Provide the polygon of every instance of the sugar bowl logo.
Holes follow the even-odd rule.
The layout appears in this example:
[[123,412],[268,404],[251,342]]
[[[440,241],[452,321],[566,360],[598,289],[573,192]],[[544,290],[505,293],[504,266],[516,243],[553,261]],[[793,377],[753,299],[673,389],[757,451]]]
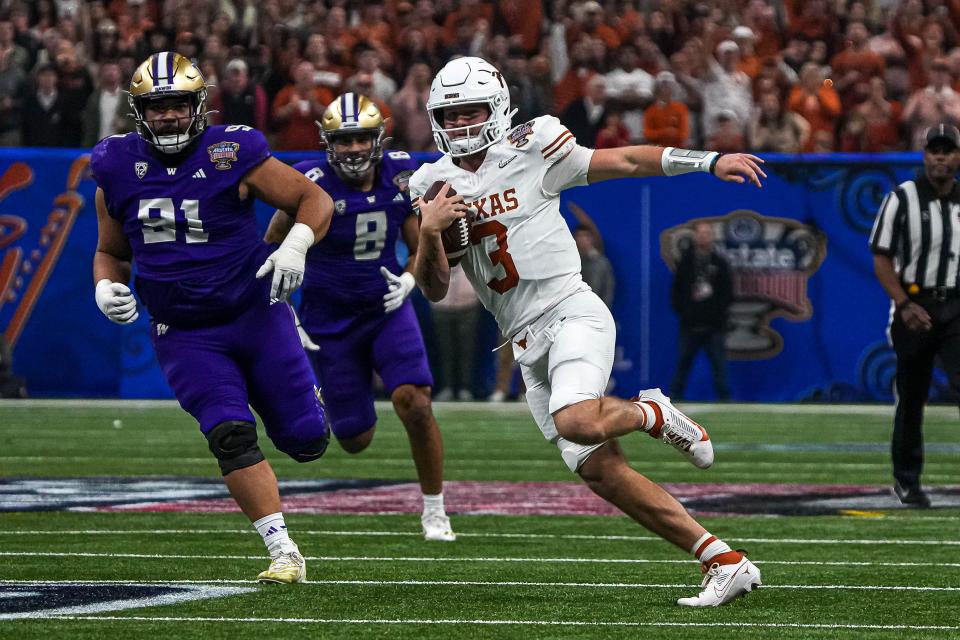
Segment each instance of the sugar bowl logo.
[[238,157],[239,143],[224,141],[208,146],[208,151],[211,161],[215,163],[216,170],[227,170],[232,168],[231,163],[237,161]]
[[732,270],[734,300],[729,311],[729,327],[725,342],[728,358],[742,360],[772,358],[783,349],[783,337],[768,325],[774,317],[783,317],[792,321],[804,321],[812,316],[813,308],[807,294],[807,281],[816,272],[826,256],[826,237],[813,227],[791,219],[763,216],[751,210],[736,210],[722,217],[698,218],[666,230],[660,235],[661,256],[672,271],[691,245],[694,226],[707,221],[713,228],[716,249],[729,261]]

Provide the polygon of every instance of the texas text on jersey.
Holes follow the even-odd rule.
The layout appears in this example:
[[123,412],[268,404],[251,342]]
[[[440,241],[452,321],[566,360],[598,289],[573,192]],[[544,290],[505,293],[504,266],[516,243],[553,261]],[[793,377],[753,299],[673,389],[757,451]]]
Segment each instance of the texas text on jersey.
[[580,258],[568,226],[560,213],[558,193],[566,188],[585,184],[590,154],[569,154],[577,144],[573,136],[554,116],[542,116],[514,128],[504,138],[487,149],[484,162],[475,173],[460,168],[449,154],[418,169],[410,181],[411,197],[418,198],[437,180],[449,182],[470,206],[471,244],[461,264],[482,302],[494,315],[505,336],[512,335],[559,301],[575,292],[589,289],[580,276]]

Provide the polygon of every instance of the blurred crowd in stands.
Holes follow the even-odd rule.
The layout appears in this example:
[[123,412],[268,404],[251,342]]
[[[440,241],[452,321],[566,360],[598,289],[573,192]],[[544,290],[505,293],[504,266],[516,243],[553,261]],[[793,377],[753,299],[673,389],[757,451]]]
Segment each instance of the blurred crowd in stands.
[[394,147],[415,151],[434,150],[424,107],[433,73],[453,56],[478,54],[502,69],[518,111],[514,124],[545,113],[557,114],[585,146],[608,147],[641,142],[732,151],[785,152],[878,152],[921,148],[924,128],[941,120],[960,124],[960,0],[499,0],[0,0],[0,145],[90,147],[104,135],[131,130],[124,90],[136,65],[154,51],[174,50],[196,61],[213,87],[209,102],[216,122],[251,125],[268,132],[277,150],[315,149],[320,141],[314,123],[334,96],[346,90],[369,94],[390,117]]

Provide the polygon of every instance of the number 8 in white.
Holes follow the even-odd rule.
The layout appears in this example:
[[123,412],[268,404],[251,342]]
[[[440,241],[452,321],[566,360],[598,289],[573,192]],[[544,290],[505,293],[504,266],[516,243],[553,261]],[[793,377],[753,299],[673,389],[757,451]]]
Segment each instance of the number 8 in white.
[[354,249],[355,260],[374,260],[379,258],[384,247],[387,231],[386,211],[376,211],[358,214],[356,220],[356,239]]
[[[176,222],[174,201],[168,198],[139,200],[138,219],[142,221],[142,230],[145,244],[176,241]],[[202,221],[199,215],[199,200],[183,200],[180,207],[184,215],[186,228],[185,233],[185,243],[204,243],[208,241],[209,234],[203,230]],[[159,211],[161,217],[155,218],[150,216],[150,211]]]

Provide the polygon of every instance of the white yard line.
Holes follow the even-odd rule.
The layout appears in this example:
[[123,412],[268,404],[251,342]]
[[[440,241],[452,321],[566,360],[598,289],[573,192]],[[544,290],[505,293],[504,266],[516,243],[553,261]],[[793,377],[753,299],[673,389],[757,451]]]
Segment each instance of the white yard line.
[[[198,529],[127,529],[123,530],[105,529],[61,530],[0,530],[0,536],[41,535],[206,535],[235,534],[249,536],[255,535],[253,529],[227,529],[202,528]],[[729,541],[768,544],[809,545],[818,544],[841,545],[883,545],[960,546],[960,540],[953,539],[945,540],[901,539],[848,539],[844,538],[824,539],[794,538],[753,538],[731,537]],[[555,539],[601,541],[661,542],[662,538],[653,536],[570,534],[457,532],[458,537],[526,539]],[[317,535],[322,536],[419,537],[423,534],[413,532],[366,530],[317,530],[305,529],[296,531],[297,536]]]
[[498,626],[554,626],[655,628],[659,627],[704,628],[736,628],[870,630],[949,631],[960,630],[960,626],[936,625],[895,625],[775,623],[669,622],[587,621],[541,620],[488,620],[466,619],[345,619],[323,618],[273,618],[239,617],[141,616],[58,616],[56,619],[110,621],[256,623],[330,624],[403,625],[475,625]]
[[[371,556],[306,556],[307,560],[322,562],[398,562],[440,563],[539,564],[607,564],[614,565],[637,564],[694,564],[693,560],[673,559],[612,558],[587,558],[571,557],[549,558],[525,557],[483,557]],[[102,558],[168,559],[265,561],[264,555],[167,554],[149,554],[106,552],[56,552],[32,551],[26,554],[31,557]],[[888,562],[848,561],[821,561],[755,560],[756,564],[767,565],[806,566],[894,567],[926,567],[955,568],[960,567],[960,563]],[[21,551],[0,552],[0,557],[23,557],[26,553]],[[947,590],[960,590],[950,586]]]
[[[517,581],[445,580],[338,580],[308,580],[306,584],[329,585],[380,586],[443,586],[510,587],[594,588],[609,589],[642,589],[647,588],[670,589],[695,588],[693,584],[675,583],[605,583],[583,582]],[[960,587],[935,587],[908,585],[902,586],[891,585],[788,584],[763,585],[762,589],[819,590],[898,591],[942,592],[960,592]],[[94,580],[78,581],[8,581],[0,580],[0,585],[7,584],[137,584],[142,583],[174,586],[179,583],[188,584],[251,584],[252,581],[101,581]]]

